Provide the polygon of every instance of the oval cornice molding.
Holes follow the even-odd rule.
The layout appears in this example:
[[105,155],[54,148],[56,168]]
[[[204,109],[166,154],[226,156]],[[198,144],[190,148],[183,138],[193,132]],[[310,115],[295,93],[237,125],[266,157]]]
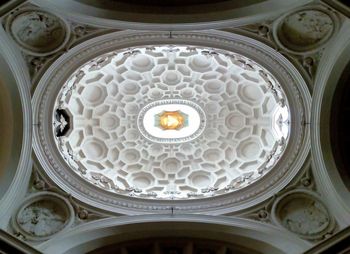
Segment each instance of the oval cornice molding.
[[[176,32],[170,39],[167,32],[146,32],[124,31],[109,34],[94,38],[79,45],[60,57],[44,74],[37,87],[33,97],[34,119],[39,121],[43,124],[34,131],[34,151],[46,174],[64,190],[77,199],[96,208],[116,213],[136,214],[145,213],[160,213],[173,208],[183,213],[192,212],[198,213],[219,214],[238,211],[255,205],[267,199],[287,185],[303,165],[310,149],[309,128],[305,123],[309,122],[311,98],[305,82],[294,66],[280,54],[268,46],[252,39],[239,35],[217,31],[187,32]],[[56,84],[61,84],[68,78],[72,71],[90,59],[102,54],[118,49],[142,45],[151,45],[154,44],[186,44],[217,48],[240,53],[256,61],[266,68],[277,78],[284,89],[290,105],[292,121],[290,142],[284,154],[274,169],[261,180],[239,191],[216,197],[196,200],[175,201],[167,201],[145,200],[128,197],[117,196],[93,186],[89,186],[73,174],[68,175],[66,170],[62,170],[65,164],[60,156],[53,151],[57,150],[54,146],[48,124],[54,96],[59,88]]]

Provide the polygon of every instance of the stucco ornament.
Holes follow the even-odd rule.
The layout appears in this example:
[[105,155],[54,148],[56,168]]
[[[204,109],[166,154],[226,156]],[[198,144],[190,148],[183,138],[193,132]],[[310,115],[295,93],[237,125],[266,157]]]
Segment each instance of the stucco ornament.
[[277,200],[273,209],[277,220],[281,225],[290,231],[297,234],[306,239],[314,240],[323,238],[326,234],[330,234],[334,229],[334,221],[326,207],[323,203],[314,193],[307,191],[293,191],[295,192],[288,193],[281,197],[281,199]]
[[41,192],[36,194],[35,194],[26,199],[18,210],[17,214],[13,218],[13,225],[16,231],[23,235],[27,240],[44,240],[61,231],[72,223],[74,216],[74,211],[70,204],[63,198],[55,193],[45,192]]
[[33,9],[21,9],[9,16],[7,24],[7,29],[13,38],[24,51],[34,55],[46,55],[51,54],[61,49],[67,41],[69,36],[69,27],[64,20],[55,15],[41,10]]
[[337,26],[337,17],[333,13],[328,10],[319,8],[311,9],[313,8],[307,8],[298,10],[287,15],[280,20],[277,30],[277,36],[278,42],[282,44],[282,46],[296,52],[304,52],[317,49],[327,42],[335,31]]

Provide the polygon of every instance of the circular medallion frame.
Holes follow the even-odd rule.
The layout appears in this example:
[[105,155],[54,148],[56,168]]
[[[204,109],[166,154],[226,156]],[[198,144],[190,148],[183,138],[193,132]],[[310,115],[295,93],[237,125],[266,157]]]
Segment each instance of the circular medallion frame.
[[[31,195],[26,198],[17,210],[15,214],[12,218],[12,225],[16,232],[18,232],[25,237],[25,239],[36,241],[42,241],[51,238],[52,236],[65,230],[73,223],[75,211],[69,201],[54,192],[43,191]],[[50,223],[57,223],[54,225],[50,225]],[[22,226],[29,223],[29,226]],[[48,227],[53,227],[50,229],[46,228]],[[59,224],[61,220],[63,223]]]
[[[324,47],[334,34],[339,30],[339,26],[340,20],[336,13],[324,7],[318,6],[311,6],[301,7],[287,13],[276,20],[273,30],[273,36],[277,44],[282,48],[287,51],[297,55],[311,54],[317,52],[320,48]],[[310,22],[310,24],[302,24],[303,18],[307,19],[308,15],[320,16],[320,19],[325,19],[323,23],[331,22],[331,28],[321,37],[317,40],[317,37],[312,39],[317,41],[313,43],[309,41],[313,38],[304,38],[304,40],[308,41],[307,45],[300,45],[294,44],[288,40],[283,33],[283,27],[288,18],[294,17],[296,19],[297,14],[300,17],[291,24],[292,28],[288,29],[299,29],[305,34],[303,35],[313,36],[317,36],[317,32],[321,33],[321,28],[319,28],[320,23],[314,21],[313,17],[309,18],[311,19],[304,22]],[[301,39],[300,43],[302,43],[302,39],[303,39],[301,35],[293,37],[296,38]],[[307,31],[302,31],[304,29],[310,29]]]
[[53,54],[64,48],[70,39],[70,25],[64,19],[57,15],[38,8],[31,8],[26,8],[20,9],[11,13],[6,22],[6,29],[14,40],[23,51],[34,56],[45,56]]
[[274,222],[305,239],[310,240],[318,240],[323,238],[328,234],[332,234],[333,231],[336,225],[335,221],[327,207],[317,194],[308,190],[293,190],[282,195],[275,201],[272,207],[272,218]]

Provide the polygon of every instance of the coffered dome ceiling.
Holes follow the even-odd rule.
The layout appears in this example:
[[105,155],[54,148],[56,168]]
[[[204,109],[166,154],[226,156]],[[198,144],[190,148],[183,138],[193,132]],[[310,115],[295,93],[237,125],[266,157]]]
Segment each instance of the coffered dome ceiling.
[[54,133],[58,149],[70,168],[83,178],[101,188],[115,193],[146,198],[177,199],[188,198],[197,198],[222,194],[241,189],[264,176],[277,162],[287,145],[290,123],[289,110],[285,95],[279,83],[271,73],[252,60],[239,54],[216,49],[191,46],[166,45],[160,46],[131,48],[116,51],[97,57],[76,70],[63,86],[58,94],[53,113]]
[[[308,94],[301,78],[282,56],[259,43],[238,35],[231,35],[227,38],[225,33],[185,33],[176,35],[176,40],[166,37],[161,33],[139,33],[127,32],[106,35],[83,44],[61,58],[49,69],[37,88],[34,96],[35,112],[38,121],[44,123],[35,134],[34,150],[48,175],[62,188],[81,200],[104,209],[115,211],[124,206],[139,209],[163,210],[174,204],[186,210],[203,210],[230,206],[230,209],[237,209],[234,204],[241,206],[243,201],[248,205],[270,196],[276,188],[282,188],[300,168],[307,153],[308,146],[307,131],[302,123],[307,116]],[[125,42],[135,46],[125,48]],[[196,202],[191,204],[183,201]]]

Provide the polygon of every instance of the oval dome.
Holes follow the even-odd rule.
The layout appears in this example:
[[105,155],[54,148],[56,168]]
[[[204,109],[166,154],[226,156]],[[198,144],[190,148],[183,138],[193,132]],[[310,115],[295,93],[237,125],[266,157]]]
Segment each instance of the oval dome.
[[53,120],[55,140],[60,153],[72,170],[89,182],[103,189],[120,194],[148,198],[170,199],[199,198],[223,194],[241,189],[261,178],[272,168],[281,156],[287,144],[290,125],[290,115],[286,97],[280,85],[270,72],[254,61],[240,54],[223,50],[187,45],[161,45],[150,47],[138,47],[119,50],[108,53],[91,60],[76,70],[64,84],[57,97],[53,112]]
[[80,45],[58,59],[47,71],[39,83],[33,98],[35,120],[43,124],[34,132],[34,150],[47,175],[60,187],[82,202],[101,209],[119,213],[160,212],[174,207],[187,212],[191,211],[217,213],[245,209],[269,197],[288,184],[302,166],[309,150],[308,126],[303,124],[308,117],[309,94],[305,83],[295,68],[281,55],[267,46],[246,37],[222,32],[181,32],[170,38],[161,32],[129,32],[113,33],[99,37]]

